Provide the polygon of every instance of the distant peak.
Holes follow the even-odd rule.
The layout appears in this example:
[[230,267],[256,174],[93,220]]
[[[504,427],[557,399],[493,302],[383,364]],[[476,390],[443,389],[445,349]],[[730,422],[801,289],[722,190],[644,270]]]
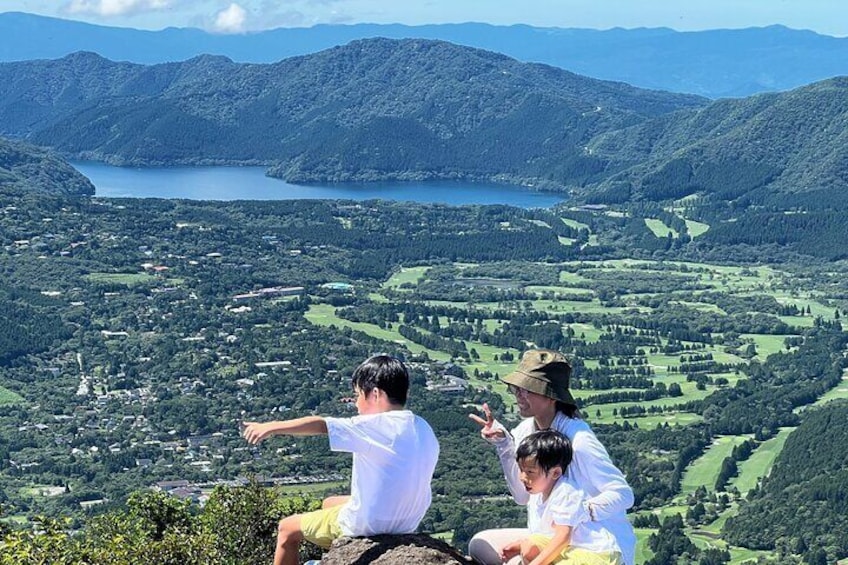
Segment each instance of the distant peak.
[[208,64],[234,64],[234,61],[228,57],[223,55],[211,54],[201,54],[190,59],[186,62]]
[[107,61],[107,59],[99,54],[95,52],[89,51],[78,51],[69,54],[62,58],[62,60],[73,61]]
[[372,50],[376,52],[388,50],[397,51],[419,52],[437,50],[453,50],[457,52],[484,54],[488,57],[506,60],[513,60],[509,56],[482,48],[462,45],[443,39],[419,38],[397,38],[376,37],[351,40],[348,44],[328,49],[332,51],[336,49],[345,50]]

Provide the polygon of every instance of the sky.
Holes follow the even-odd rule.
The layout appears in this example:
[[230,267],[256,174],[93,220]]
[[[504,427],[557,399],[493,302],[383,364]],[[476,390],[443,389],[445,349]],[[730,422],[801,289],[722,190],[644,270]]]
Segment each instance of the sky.
[[220,33],[242,33],[280,27],[307,27],[318,24],[397,23],[412,25],[446,23],[483,22],[498,25],[524,24],[541,27],[608,29],[615,27],[667,27],[680,31],[692,31],[708,29],[757,27],[779,24],[796,29],[809,29],[821,34],[842,37],[848,36],[848,3],[843,0],[0,0],[0,12],[17,11],[88,22],[103,25],[157,30],[167,27],[193,27]]

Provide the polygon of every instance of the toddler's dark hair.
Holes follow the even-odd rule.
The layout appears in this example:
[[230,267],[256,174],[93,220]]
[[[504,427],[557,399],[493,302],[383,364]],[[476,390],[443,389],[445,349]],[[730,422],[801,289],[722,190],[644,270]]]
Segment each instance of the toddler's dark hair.
[[516,460],[520,461],[530,458],[534,459],[537,465],[543,469],[546,473],[555,467],[560,467],[564,474],[573,457],[573,450],[570,441],[562,434],[555,430],[548,429],[535,432],[523,439],[516,450]]

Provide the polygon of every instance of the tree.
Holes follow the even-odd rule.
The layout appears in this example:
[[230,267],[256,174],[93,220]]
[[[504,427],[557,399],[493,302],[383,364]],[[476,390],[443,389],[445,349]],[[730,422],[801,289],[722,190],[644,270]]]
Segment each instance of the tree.
[[827,554],[825,550],[821,548],[816,548],[808,553],[805,558],[805,562],[809,565],[828,565],[828,559]]
[[[297,496],[281,497],[272,489],[263,487],[254,482],[242,487],[216,487],[205,506],[201,519],[205,527],[210,531],[216,533],[214,547],[228,564],[248,565],[270,561],[274,551],[274,542],[279,521],[286,516],[318,509],[321,502],[314,499]],[[304,545],[301,557],[321,557],[312,546]]]
[[697,565],[722,565],[731,561],[731,557],[729,550],[715,547],[710,547],[701,551],[700,557]]

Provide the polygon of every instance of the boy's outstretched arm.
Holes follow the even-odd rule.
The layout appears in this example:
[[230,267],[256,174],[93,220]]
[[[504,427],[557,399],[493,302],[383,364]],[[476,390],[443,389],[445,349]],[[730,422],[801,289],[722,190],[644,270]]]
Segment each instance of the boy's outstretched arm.
[[326,423],[323,417],[317,416],[309,416],[295,419],[282,421],[273,421],[264,423],[254,422],[244,422],[244,427],[242,435],[250,444],[256,444],[269,437],[276,435],[292,435],[296,436],[317,435],[325,435],[329,432]]

